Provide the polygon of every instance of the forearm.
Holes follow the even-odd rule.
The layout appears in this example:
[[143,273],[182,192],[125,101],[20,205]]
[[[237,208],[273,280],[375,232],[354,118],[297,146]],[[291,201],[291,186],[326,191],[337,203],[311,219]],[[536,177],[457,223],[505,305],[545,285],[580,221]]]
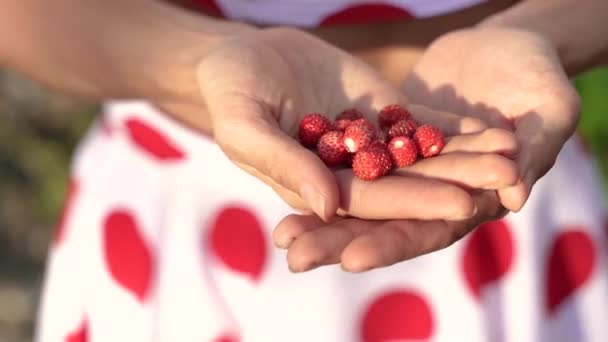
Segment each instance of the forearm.
[[584,0],[580,1],[568,0],[528,0],[523,1],[507,10],[491,17],[482,22],[480,26],[494,26],[519,28],[539,33],[548,39],[556,48],[564,66],[569,74],[573,75],[595,66],[608,63],[608,23],[606,17],[608,10],[608,0]]
[[188,65],[192,65],[216,42],[243,29],[241,25],[227,23],[200,16],[194,16],[170,5],[150,0],[0,0],[0,63],[22,72],[31,78],[61,91],[94,99],[121,98],[148,98],[158,96],[168,98],[172,96],[172,82],[183,80],[190,84],[197,84],[192,80],[182,79],[196,77]]

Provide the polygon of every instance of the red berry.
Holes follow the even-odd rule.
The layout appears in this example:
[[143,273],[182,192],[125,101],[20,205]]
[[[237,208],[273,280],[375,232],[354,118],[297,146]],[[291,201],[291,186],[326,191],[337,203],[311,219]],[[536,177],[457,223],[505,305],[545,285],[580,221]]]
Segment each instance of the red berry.
[[331,126],[330,120],[323,115],[318,113],[309,114],[304,116],[300,122],[299,131],[299,139],[302,145],[309,147],[315,147],[321,137],[330,130]]
[[384,141],[377,139],[370,143],[367,148],[384,148],[384,149],[388,148],[387,144]]
[[337,119],[334,124],[333,129],[344,132],[347,127],[352,123],[352,120],[348,119]]
[[388,138],[390,139],[401,136],[409,137],[413,137],[414,133],[418,127],[417,123],[413,120],[401,120],[391,126],[388,132]]
[[357,152],[354,157],[352,166],[354,174],[359,178],[365,180],[374,180],[389,173],[392,168],[392,163],[390,154],[385,145],[381,142],[377,141],[378,143],[375,142],[371,145]]
[[343,140],[344,145],[348,152],[354,153],[367,146],[376,138],[375,129],[373,125],[369,120],[362,118],[354,121],[347,127],[344,133]]
[[394,167],[403,167],[408,166],[414,164],[417,159],[419,150],[415,142],[411,138],[403,136],[399,136],[392,139],[388,145],[389,151],[391,155]]
[[374,124],[369,120],[365,118],[358,118],[360,119],[353,120],[351,124],[362,125],[366,126],[369,129],[375,132],[376,130],[376,128]]
[[362,118],[363,118],[363,114],[359,111],[356,109],[352,108],[343,111],[336,117],[336,121],[340,120],[345,119],[352,121]]
[[378,121],[380,128],[389,127],[401,120],[411,119],[411,114],[407,110],[402,107],[398,105],[394,104],[395,105],[390,105],[383,108],[379,113],[378,117]]
[[343,111],[336,117],[334,125],[334,129],[337,130],[343,131],[354,121],[363,118],[363,114],[356,109],[352,108]]
[[320,158],[326,165],[331,166],[337,166],[345,163],[348,153],[342,142],[343,133],[338,131],[330,131],[323,135],[320,139],[317,145],[317,151]]
[[439,154],[443,148],[445,144],[444,140],[444,136],[440,129],[436,127],[429,125],[423,125],[419,127],[414,135],[414,138],[417,144],[421,154],[424,158],[435,156]]

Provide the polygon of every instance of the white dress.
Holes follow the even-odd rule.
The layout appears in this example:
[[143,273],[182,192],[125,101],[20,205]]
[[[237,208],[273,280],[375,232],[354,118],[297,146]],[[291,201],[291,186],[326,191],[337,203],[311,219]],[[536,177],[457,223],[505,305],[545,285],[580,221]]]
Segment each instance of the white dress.
[[[275,249],[269,240],[273,226],[292,210],[266,185],[234,166],[211,140],[197,135],[164,116],[147,103],[134,101],[109,103],[76,152],[66,206],[50,253],[38,324],[36,341],[43,342],[365,342],[411,341],[490,342],[603,342],[608,341],[608,242],[601,188],[592,161],[575,137],[565,145],[553,169],[537,184],[525,209],[502,220],[485,225],[448,249],[389,267],[361,274],[348,274],[333,265],[299,275],[288,272],[284,251]],[[246,16],[247,3],[280,7],[278,0],[218,1],[224,11],[238,17]],[[410,8],[431,8],[430,1],[409,0]],[[325,9],[321,0],[308,2]],[[283,1],[298,4],[306,0]]]

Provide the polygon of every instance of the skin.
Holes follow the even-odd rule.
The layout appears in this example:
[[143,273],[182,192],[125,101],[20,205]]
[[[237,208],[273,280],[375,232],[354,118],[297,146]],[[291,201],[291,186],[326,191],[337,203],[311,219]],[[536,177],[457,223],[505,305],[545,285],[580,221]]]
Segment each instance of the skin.
[[[424,53],[401,87],[410,100],[417,103],[482,119],[491,127],[498,127],[514,132],[520,151],[514,159],[518,165],[520,181],[514,186],[496,191],[475,191],[473,197],[479,211],[472,219],[457,221],[361,220],[350,218],[324,224],[313,217],[292,215],[281,222],[274,234],[276,244],[288,250],[289,266],[294,271],[305,271],[324,265],[339,263],[346,271],[359,272],[387,266],[447,247],[490,218],[496,218],[507,213],[502,206],[517,212],[523,206],[535,182],[551,168],[562,146],[575,129],[580,109],[580,100],[566,77],[597,63],[606,62],[606,37],[600,37],[603,25],[595,11],[608,9],[605,3],[589,1],[584,3],[528,1],[484,21],[476,28],[452,32],[437,39]],[[581,30],[566,31],[556,28],[558,21],[554,18],[562,18],[569,23],[585,20],[590,24]],[[584,39],[577,38],[577,34],[588,34]]]
[[[604,56],[607,44],[601,34],[606,4],[603,0],[589,0],[575,8],[568,0],[550,2],[529,0],[509,8],[501,1],[446,17],[406,24],[400,23],[362,27],[361,43],[354,41],[348,27],[307,32],[281,28],[260,28],[222,21],[184,11],[161,2],[138,0],[109,2],[98,0],[0,0],[0,29],[11,34],[0,35],[0,62],[60,91],[98,100],[113,98],[141,98],[150,101],[178,121],[213,137],[233,163],[272,186],[283,199],[305,213],[284,218],[273,234],[277,245],[288,249],[289,266],[293,271],[305,271],[324,264],[341,263],[345,270],[358,271],[385,266],[448,246],[482,223],[522,207],[534,182],[549,168],[566,138],[573,132],[578,113],[578,99],[568,83],[563,68],[577,70],[594,64]],[[439,125],[451,136],[443,154],[373,183],[358,181],[349,170],[329,170],[311,153],[293,140],[298,119],[311,110],[333,114],[354,105],[371,118],[376,110],[392,102],[408,106],[418,120]],[[555,29],[554,16],[578,13],[569,21],[586,23],[567,32]],[[492,75],[482,73],[491,68],[503,76],[498,88]],[[446,31],[477,24],[474,28],[441,35]],[[458,170],[446,176],[441,172],[447,168]],[[427,51],[422,50],[429,41],[435,41]],[[396,86],[405,78],[402,90]],[[548,153],[538,146],[549,146]]]
[[[353,219],[338,221],[328,225],[316,224],[301,216],[294,216],[280,224],[274,235],[280,246],[289,246],[288,259],[293,270],[306,270],[321,265],[340,262],[346,270],[361,271],[405,260],[449,246],[488,218],[502,215],[501,205],[513,211],[519,211],[524,204],[535,182],[551,168],[560,149],[573,132],[578,118],[579,106],[578,97],[572,88],[555,52],[546,42],[535,35],[525,31],[499,28],[495,29],[458,31],[445,36],[431,45],[402,86],[411,100],[421,104],[431,104],[436,108],[462,113],[481,119],[491,126],[514,132],[519,150],[513,161],[517,162],[516,185],[493,191],[485,190],[475,193],[473,197],[479,211],[473,219],[460,222],[414,223],[410,221],[368,221],[361,223]],[[498,38],[504,49],[497,49],[489,44]],[[496,168],[499,161],[485,160]],[[432,209],[438,207],[432,202],[425,202]],[[290,245],[284,243],[294,240]],[[414,168],[422,167],[417,163]],[[439,173],[435,178],[443,177]]]
[[[165,3],[136,0],[109,4],[99,0],[62,0],[53,4],[40,0],[2,0],[2,28],[14,34],[1,35],[0,46],[4,63],[55,89],[99,100],[110,98],[145,98],[179,121],[205,134],[212,135],[228,157],[240,167],[273,187],[281,197],[293,206],[305,212],[313,212],[326,221],[338,214],[371,219],[381,218],[460,219],[469,217],[476,211],[472,198],[465,190],[447,182],[411,177],[393,177],[391,183],[363,184],[347,170],[328,170],[311,151],[301,147],[294,139],[299,118],[310,112],[319,111],[335,115],[343,109],[355,106],[371,118],[380,108],[393,103],[409,105],[407,98],[371,66],[354,56],[305,32],[282,28],[259,28],[217,20],[183,11]],[[411,108],[415,117],[421,121],[440,125],[450,135],[478,132],[487,127],[481,120],[416,106]],[[404,204],[393,206],[382,193],[389,187],[411,189],[398,203],[413,202],[419,193],[444,205],[444,211],[414,210],[403,211]],[[472,172],[452,181],[477,185],[480,173],[496,174],[503,171],[469,165]],[[475,146],[488,145],[486,134],[453,139],[452,147],[468,145],[457,141],[481,139]],[[485,187],[504,188],[510,178]],[[512,138],[496,144],[510,148]],[[504,174],[512,179],[514,164]],[[367,198],[369,193],[379,194],[377,198]],[[72,12],[66,16],[64,8],[70,8]],[[365,197],[365,201],[345,200]],[[87,44],[94,36],[96,44]],[[438,158],[441,168],[446,165]],[[427,191],[432,186],[438,191]]]

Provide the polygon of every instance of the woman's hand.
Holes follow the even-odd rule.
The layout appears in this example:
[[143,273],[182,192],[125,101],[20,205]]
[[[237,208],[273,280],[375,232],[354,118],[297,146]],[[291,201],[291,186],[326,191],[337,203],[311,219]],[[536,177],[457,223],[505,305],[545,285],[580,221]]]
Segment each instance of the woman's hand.
[[479,118],[491,126],[513,130],[518,140],[520,152],[516,159],[522,178],[516,186],[498,191],[500,202],[507,208],[514,211],[521,209],[530,193],[535,182],[552,167],[561,148],[574,131],[578,122],[580,102],[576,92],[566,76],[555,49],[541,36],[527,31],[512,29],[499,29],[486,27],[450,33],[434,42],[422,57],[404,84],[405,93],[414,102],[459,114]]
[[[565,74],[554,49],[541,37],[525,31],[501,29],[479,29],[451,33],[437,40],[425,53],[404,86],[405,92],[410,100],[430,107],[481,119],[491,126],[513,131],[519,146],[517,155],[512,157],[516,160],[520,176],[514,186],[493,191],[480,187],[472,194],[478,212],[470,219],[437,221],[395,220],[374,221],[349,218],[326,223],[310,216],[293,215],[284,219],[274,232],[274,240],[279,247],[288,248],[288,260],[290,268],[295,271],[306,271],[322,265],[340,263],[347,271],[363,271],[393,264],[444,248],[466,235],[481,223],[498,218],[507,213],[504,207],[517,211],[523,206],[535,182],[549,170],[562,146],[574,131],[579,115],[579,99]],[[479,161],[471,161],[471,165],[480,165]],[[431,201],[424,204],[436,208]],[[434,177],[445,177],[445,172]]]
[[[463,219],[473,216],[475,206],[469,193],[458,186],[433,179],[391,176],[375,182],[365,182],[354,177],[351,170],[329,170],[312,151],[301,146],[295,138],[300,118],[307,113],[320,112],[332,117],[346,108],[356,107],[370,119],[376,121],[375,114],[384,106],[395,103],[406,105],[406,100],[401,93],[359,60],[305,33],[291,29],[267,29],[247,33],[223,41],[214,46],[197,64],[197,75],[200,95],[190,90],[194,112],[188,112],[185,107],[168,110],[195,126],[204,127],[206,124],[219,145],[230,159],[240,167],[270,185],[292,206],[307,211],[311,209],[326,221],[337,213],[371,219],[402,218],[437,219]],[[485,188],[503,188],[514,181],[514,166],[504,157],[496,163],[475,163],[476,158],[486,158],[480,154],[463,156],[463,160],[453,157],[436,159],[420,165],[417,171],[432,174],[455,165],[461,172],[445,178],[456,183]],[[418,106],[410,106],[414,116],[420,122],[434,123],[450,135],[478,132],[486,127],[480,120],[431,110]],[[477,136],[454,136],[445,150],[462,150],[472,145],[487,145]],[[508,150],[514,150],[512,140],[496,143]],[[421,201],[437,203],[435,208],[429,208]],[[196,111],[205,108],[208,115],[197,115]],[[483,174],[498,175],[496,179],[490,180]],[[208,117],[209,123],[201,122]]]

